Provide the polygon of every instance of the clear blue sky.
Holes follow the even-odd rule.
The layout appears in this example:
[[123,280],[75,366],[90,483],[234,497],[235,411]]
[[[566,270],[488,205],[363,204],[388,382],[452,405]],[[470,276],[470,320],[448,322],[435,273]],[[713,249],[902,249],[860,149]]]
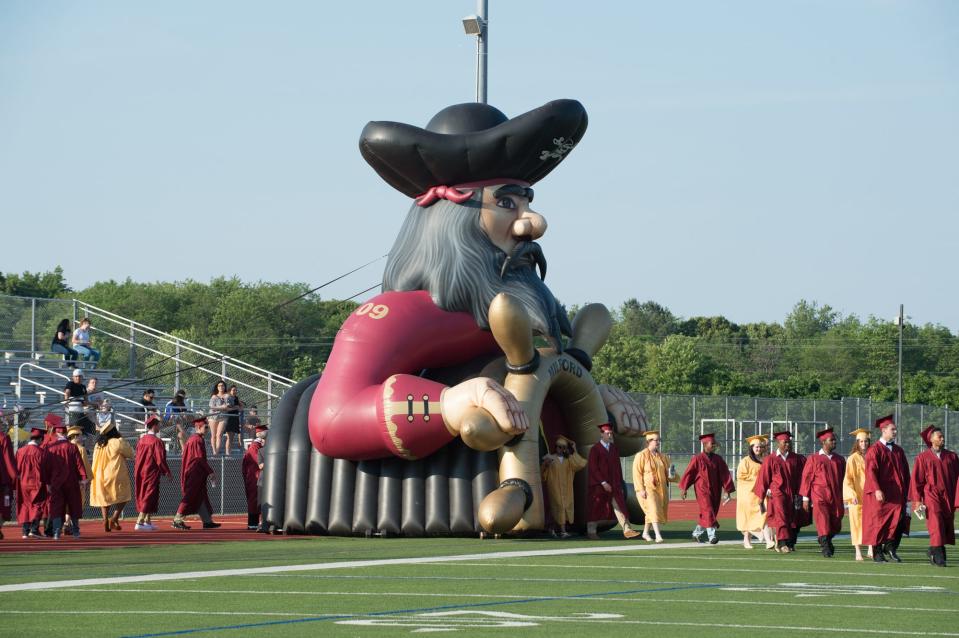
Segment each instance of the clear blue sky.
[[[892,318],[902,302],[913,321],[959,328],[956,282],[959,234],[959,2],[907,0],[568,2],[490,0],[490,102],[512,116],[559,97],[579,98],[590,114],[590,130],[567,161],[536,187],[536,207],[551,223],[542,242],[550,262],[548,283],[566,304],[600,301],[614,307],[631,297],[656,300],[682,316],[723,314],[734,321],[781,320],[800,297],[829,304],[843,312]],[[463,34],[458,20],[476,9],[473,0],[419,0],[415,2],[47,2],[0,0],[0,270],[47,270],[60,263],[75,289],[103,279],[167,280],[236,275],[245,280],[299,280],[316,285],[387,252],[409,204],[364,163],[357,150],[358,133],[369,119],[389,119],[422,125],[442,106],[474,99],[474,41]],[[383,261],[323,291],[327,297],[344,297],[378,282]]]

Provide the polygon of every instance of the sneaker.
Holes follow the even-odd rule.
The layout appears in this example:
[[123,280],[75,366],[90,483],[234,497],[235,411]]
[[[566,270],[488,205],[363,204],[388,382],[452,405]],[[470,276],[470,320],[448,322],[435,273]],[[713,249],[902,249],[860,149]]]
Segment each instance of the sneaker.
[[222,527],[220,523],[212,522],[204,522],[202,526],[204,530],[205,529],[213,529]]
[[60,540],[61,536],[60,532],[54,532],[52,536],[52,539],[58,541]]
[[701,534],[692,534],[692,538],[699,543],[705,543],[704,536],[704,532],[699,533]]
[[146,523],[140,524],[142,523],[137,523],[134,527],[134,531],[153,531],[154,528],[150,525]]
[[259,529],[259,526],[255,525],[248,525],[247,528],[248,531],[255,531]]
[[713,536],[708,539],[708,543],[712,545],[718,544],[719,541],[718,534],[714,536]]
[[190,530],[191,528],[186,523],[181,520],[174,520],[171,524],[174,529],[183,530]]

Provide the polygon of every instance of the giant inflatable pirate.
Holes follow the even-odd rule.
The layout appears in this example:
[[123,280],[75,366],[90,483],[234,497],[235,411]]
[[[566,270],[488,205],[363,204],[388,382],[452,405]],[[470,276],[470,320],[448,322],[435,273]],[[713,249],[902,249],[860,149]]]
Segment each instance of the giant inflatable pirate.
[[[566,311],[545,284],[546,258],[538,241],[547,230],[546,218],[532,209],[533,186],[561,163],[582,138],[587,126],[587,113],[577,100],[558,100],[511,119],[492,106],[476,102],[451,106],[434,116],[425,129],[394,122],[369,122],[360,136],[360,152],[384,181],[414,200],[386,263],[381,294],[359,307],[341,327],[323,375],[301,382],[284,397],[276,414],[266,468],[267,518],[277,527],[294,533],[369,534],[519,533],[542,530],[546,524],[538,465],[545,443],[560,434],[573,438],[584,452],[599,439],[599,425],[612,421],[627,455],[647,425],[643,410],[621,390],[594,384],[589,374],[592,356],[604,343],[611,324],[607,310],[596,304],[581,309],[571,326]],[[577,489],[577,520],[585,513],[585,484]]]

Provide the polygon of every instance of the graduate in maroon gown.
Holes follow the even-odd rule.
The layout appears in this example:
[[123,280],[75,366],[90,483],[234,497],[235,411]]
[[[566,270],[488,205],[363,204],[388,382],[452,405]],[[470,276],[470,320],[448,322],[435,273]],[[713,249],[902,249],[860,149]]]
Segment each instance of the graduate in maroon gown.
[[268,427],[258,423],[255,427],[255,439],[248,447],[242,459],[241,469],[243,476],[248,508],[248,530],[259,530],[260,522],[259,486],[261,474],[265,459],[264,454],[264,446],[266,439]]
[[818,540],[823,557],[833,557],[835,549],[831,539],[841,530],[844,507],[842,488],[845,472],[845,460],[841,455],[833,453],[838,442],[831,427],[816,433],[822,449],[817,453],[807,458],[802,475],[799,493],[802,497],[804,511],[812,513],[815,520]]
[[627,518],[627,510],[623,488],[623,478],[619,452],[613,441],[613,431],[611,425],[607,423],[600,426],[601,440],[590,448],[587,466],[588,490],[587,538],[598,541],[597,529],[599,522],[617,520],[622,526],[624,537],[628,539],[639,537],[640,533],[632,529]]
[[710,545],[719,543],[717,532],[719,525],[717,516],[722,500],[728,501],[731,493],[735,489],[729,469],[724,459],[713,452],[718,446],[713,432],[699,436],[703,451],[699,454],[693,456],[682,477],[679,486],[684,501],[688,490],[693,486],[699,510],[698,523],[692,533],[693,538],[699,542],[704,542],[703,533],[707,535]]
[[151,518],[158,508],[160,492],[159,480],[162,475],[172,482],[172,474],[167,464],[165,446],[158,435],[162,420],[155,414],[150,414],[145,420],[146,432],[137,443],[134,465],[134,481],[136,506],[139,513],[137,522],[134,528],[137,531],[153,531],[157,528],[152,522]]
[[190,529],[184,521],[184,516],[196,513],[201,519],[204,529],[216,528],[221,526],[212,520],[212,510],[207,493],[207,482],[215,480],[214,472],[208,463],[204,438],[208,426],[206,417],[200,417],[193,420],[194,433],[183,446],[181,462],[181,487],[183,496],[172,523],[173,528],[184,530]]
[[51,460],[41,444],[47,431],[43,428],[35,427],[31,429],[28,443],[20,447],[16,455],[17,469],[16,492],[18,522],[22,525],[23,538],[43,538],[39,531],[39,522],[44,513],[47,497],[47,485],[51,472]]
[[777,540],[776,551],[786,553],[794,551],[799,529],[808,516],[799,516],[802,512],[799,491],[806,458],[792,451],[792,434],[788,431],[773,433],[778,449],[763,459],[762,466],[754,487],[754,493],[760,500],[761,508],[766,509],[767,525],[775,531]]
[[863,492],[864,500],[862,508],[863,526],[863,543],[873,547],[873,558],[875,562],[902,562],[896,553],[903,534],[909,531],[909,519],[906,503],[909,492],[910,477],[908,463],[902,448],[894,443],[897,433],[897,426],[891,414],[876,420],[875,427],[882,429],[879,441],[866,452],[864,463],[865,480]]
[[68,512],[73,522],[73,535],[75,539],[80,539],[80,529],[79,522],[83,512],[82,488],[90,479],[77,447],[66,438],[67,426],[59,416],[47,415],[54,418],[52,433],[54,438],[44,446],[50,462],[51,471],[48,484],[49,518],[55,541],[60,539],[63,529],[64,514]]
[[[12,442],[6,432],[0,427],[0,528],[8,520],[12,519],[12,506],[17,477],[16,462],[13,452]],[[0,540],[3,538],[2,529],[0,529]]]
[[959,482],[959,455],[945,448],[945,439],[942,431],[938,426],[930,425],[921,432],[921,436],[928,449],[915,457],[910,492],[910,497],[913,502],[913,511],[922,512],[927,522],[930,547],[927,554],[932,564],[942,567],[946,566],[945,544],[955,545],[954,514],[957,503],[957,482]]

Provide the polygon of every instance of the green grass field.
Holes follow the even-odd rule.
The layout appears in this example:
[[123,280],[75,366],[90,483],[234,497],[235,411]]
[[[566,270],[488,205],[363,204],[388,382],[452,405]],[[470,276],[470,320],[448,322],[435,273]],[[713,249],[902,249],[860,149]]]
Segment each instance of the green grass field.
[[[642,635],[713,637],[742,635],[959,636],[959,570],[930,567],[925,557],[925,537],[904,540],[901,565],[854,562],[848,541],[838,539],[835,559],[820,558],[814,540],[801,542],[797,554],[781,555],[761,549],[744,550],[734,532],[723,532],[724,544],[688,546],[690,522],[667,525],[668,543],[658,546],[627,541],[610,531],[602,542],[533,540],[299,538],[275,542],[252,542],[0,555],[1,635],[134,636],[191,635],[216,636],[395,636],[439,632],[473,636],[579,636],[597,632]],[[171,579],[102,583],[29,591],[11,591],[11,586],[42,582],[167,573]],[[196,571],[241,570],[231,575],[204,576]],[[281,566],[308,565],[307,569],[280,571]],[[269,566],[277,569],[267,573],[248,573]],[[546,552],[531,557],[517,552]]]

